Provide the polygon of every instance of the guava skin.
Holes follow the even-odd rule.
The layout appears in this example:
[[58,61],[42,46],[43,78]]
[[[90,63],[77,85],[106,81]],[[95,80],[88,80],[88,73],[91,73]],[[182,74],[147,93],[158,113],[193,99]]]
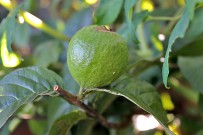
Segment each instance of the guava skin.
[[107,30],[104,26],[91,25],[83,28],[76,33],[71,40],[68,47],[67,57],[67,61],[70,72],[75,80],[79,83],[82,88],[90,88],[101,87],[109,84],[118,78],[124,71],[126,67],[128,59],[128,53],[127,46],[125,42],[119,34]]

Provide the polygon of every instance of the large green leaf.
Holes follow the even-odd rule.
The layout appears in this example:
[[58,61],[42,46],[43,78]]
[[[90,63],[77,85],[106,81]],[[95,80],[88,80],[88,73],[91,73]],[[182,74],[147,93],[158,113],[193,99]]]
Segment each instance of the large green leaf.
[[100,25],[105,24],[110,24],[114,22],[118,16],[120,12],[123,2],[123,0],[110,0],[112,1],[102,0],[104,1],[100,1],[100,4],[95,13],[96,21],[96,23]]
[[200,1],[196,0],[186,0],[186,5],[183,15],[176,25],[175,26],[173,30],[169,39],[167,50],[165,55],[165,59],[162,70],[163,81],[165,86],[168,87],[167,84],[168,77],[169,73],[169,64],[168,62],[169,58],[169,54],[171,51],[172,46],[176,40],[176,39],[181,38],[183,38],[187,29],[187,28],[189,25],[190,20],[193,19],[195,7],[196,3]]
[[86,114],[84,112],[76,110],[77,111],[74,111],[66,115],[62,116],[55,121],[49,133],[49,135],[64,135],[68,134],[69,131],[72,126],[77,122],[81,120],[86,118]]
[[197,90],[203,94],[203,82],[202,84],[203,78],[203,68],[202,70],[203,64],[203,56],[198,56],[200,57],[179,57],[178,60],[178,66],[179,66],[181,71],[187,80],[189,81],[193,88]]
[[123,80],[114,86],[111,90],[101,89],[96,89],[94,90],[106,92],[116,95],[119,95],[124,97],[131,101],[132,102],[137,105],[141,108],[153,115],[160,123],[164,128],[167,134],[171,135],[175,135],[171,132],[167,126],[168,126],[168,122],[166,113],[162,106],[161,100],[159,95],[154,87],[148,83],[143,81],[132,79],[126,79],[124,80]]
[[4,77],[0,82],[0,119],[1,119],[0,123],[0,127],[4,126],[3,125],[12,114],[20,107],[24,104],[28,103],[33,101],[36,97],[44,95],[50,95],[52,91],[54,85],[59,85],[63,88],[63,80],[56,74],[54,72],[42,67],[26,67],[28,68],[24,68],[18,69]]

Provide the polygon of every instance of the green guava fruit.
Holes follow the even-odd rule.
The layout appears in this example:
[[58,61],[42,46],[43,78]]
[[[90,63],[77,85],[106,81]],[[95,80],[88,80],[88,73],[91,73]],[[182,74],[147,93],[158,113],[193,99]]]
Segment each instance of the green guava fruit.
[[128,59],[128,53],[127,46],[125,42],[120,35],[107,29],[106,27],[102,26],[91,25],[83,28],[76,33],[71,40],[68,47],[67,57],[67,61],[70,72],[75,80],[77,81],[82,88],[92,88],[105,86],[109,84],[118,78],[124,71],[126,67]]

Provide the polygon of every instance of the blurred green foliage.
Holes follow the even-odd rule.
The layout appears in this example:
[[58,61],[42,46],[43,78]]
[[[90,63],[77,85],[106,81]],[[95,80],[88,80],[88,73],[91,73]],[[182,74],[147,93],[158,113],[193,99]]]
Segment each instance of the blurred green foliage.
[[[203,21],[203,0],[172,0],[168,1],[164,0],[57,0],[11,0],[15,6],[6,6],[3,0],[0,0],[0,50],[1,55],[0,66],[0,134],[5,135],[14,134],[22,129],[19,128],[22,123],[26,119],[29,132],[35,135],[44,135],[49,133],[55,128],[65,128],[63,134],[76,135],[157,135],[172,134],[171,130],[177,135],[201,135],[203,126],[203,89],[202,85],[203,77],[203,29],[202,25]],[[127,127],[119,129],[113,129],[105,127],[94,118],[84,116],[84,112],[78,111],[74,111],[80,108],[69,104],[59,97],[53,97],[52,86],[58,82],[63,83],[63,88],[74,94],[79,93],[79,86],[72,77],[69,72],[66,61],[68,41],[78,30],[85,26],[94,24],[105,25],[122,36],[128,44],[129,56],[128,66],[124,74],[117,80],[110,85],[101,89],[97,89],[84,100],[85,104],[89,105],[100,113],[109,121],[118,123],[123,121],[130,116],[130,123]],[[153,128],[146,131],[141,131],[137,126],[136,116],[143,115],[147,116],[149,112],[161,123],[164,128]],[[41,19],[42,23],[47,24],[46,30],[40,27],[36,27],[28,23],[22,17],[20,12],[27,11]],[[13,61],[12,53],[16,55],[21,64],[8,67],[4,66],[5,58],[12,65]],[[169,109],[161,107],[161,99],[163,103],[173,103],[174,107]],[[166,86],[168,82],[169,91],[163,84],[163,78]],[[68,125],[60,125],[67,119]],[[167,93],[171,98],[161,97]],[[6,43],[7,49],[2,47]],[[62,36],[68,37],[66,41]],[[168,117],[168,122],[166,119],[166,113]],[[5,32],[7,36],[3,38]],[[165,63],[162,71],[163,62]],[[8,122],[4,123],[8,118]]]

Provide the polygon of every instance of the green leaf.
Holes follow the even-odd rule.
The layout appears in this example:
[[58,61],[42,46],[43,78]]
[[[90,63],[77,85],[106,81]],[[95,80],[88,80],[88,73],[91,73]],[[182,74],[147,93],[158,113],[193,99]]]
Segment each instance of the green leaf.
[[[203,39],[198,40],[200,39],[196,40],[193,42],[185,46],[179,50],[174,52],[173,54],[172,52],[172,57],[183,56],[194,56],[192,57],[196,56],[203,55],[203,44],[202,46],[203,42]],[[192,52],[191,50],[192,47]]]
[[[139,42],[136,40],[138,40],[136,36],[136,29],[139,24],[148,16],[148,12],[147,11],[143,11],[135,14],[133,14],[132,19],[132,21],[128,22],[130,21],[128,21],[121,26],[118,30],[117,32],[125,39],[128,40],[128,36],[130,33],[130,36],[133,42]],[[130,23],[132,24],[129,24]]]
[[49,135],[64,135],[68,134],[69,131],[72,126],[77,122],[86,118],[86,114],[84,112],[77,110],[75,111],[74,111],[57,119],[54,123],[49,133]]
[[71,37],[80,29],[85,26],[93,24],[92,23],[92,19],[93,9],[91,8],[85,8],[85,9],[78,11],[80,12],[75,12],[67,21],[65,25],[66,26],[65,30],[65,34],[70,37]]
[[136,4],[137,0],[125,0],[124,6],[125,10],[125,14],[127,18],[127,20],[131,20],[130,21],[132,20],[133,6]]
[[96,120],[92,119],[87,119],[79,122],[76,135],[81,135],[82,132],[82,135],[88,135],[92,134],[92,131],[97,122]]
[[130,79],[126,79],[124,80],[123,80],[116,85],[110,90],[102,89],[94,89],[97,91],[102,91],[110,93],[115,95],[119,95],[124,97],[140,107],[141,108],[146,111],[153,115],[160,123],[164,128],[167,134],[171,135],[175,135],[171,132],[167,126],[168,126],[167,121],[168,123],[167,116],[165,110],[164,110],[161,102],[160,97],[155,88],[150,84],[146,82],[138,80]]
[[17,23],[16,22],[16,27],[15,31],[14,35],[15,33],[14,38],[15,38],[14,41],[16,45],[20,47],[24,47],[24,46],[28,45],[28,44],[30,37],[31,31],[30,26],[26,23],[21,24]]
[[203,114],[203,94],[200,93],[199,96],[199,100],[198,104],[200,112]]
[[44,133],[46,126],[47,123],[46,120],[40,120],[30,119],[32,120],[28,120],[29,129],[30,129],[33,134],[34,135],[43,135],[46,133]]
[[1,121],[0,122],[0,129],[3,125],[12,114],[20,107],[24,104],[31,102],[38,96],[49,95],[53,92],[52,90],[54,85],[58,85],[62,87],[63,87],[63,80],[55,73],[45,68],[39,67],[26,67],[28,68],[24,68],[18,69],[5,76],[1,81],[0,79],[0,117]]
[[[127,22],[128,29],[130,32],[130,34],[131,40],[132,38],[134,42],[138,42],[137,39],[135,29],[137,25],[138,24],[135,24],[132,22],[133,8],[137,1],[138,0],[125,0],[124,8],[125,10],[125,14]],[[139,18],[138,19],[139,21]]]
[[162,69],[162,75],[164,84],[168,89],[167,83],[169,72],[169,62],[168,64],[169,58],[169,54],[171,51],[172,46],[176,40],[176,39],[181,38],[183,38],[188,26],[189,26],[189,23],[191,19],[193,19],[194,14],[195,6],[198,1],[199,0],[186,0],[186,5],[183,15],[176,25],[175,26],[173,30],[169,39],[167,50],[165,55],[165,59]]
[[9,120],[4,126],[0,128],[0,134],[3,135],[10,135],[9,126],[11,122]]
[[47,67],[52,63],[57,62],[62,51],[62,46],[59,41],[53,40],[48,41],[44,42],[37,46],[37,47],[34,52],[34,54],[36,65],[43,66],[43,67]]
[[111,24],[115,21],[119,14],[123,3],[123,0],[114,0],[108,1],[104,0],[106,1],[100,1],[100,4],[95,13],[96,23],[99,25],[104,25]]
[[6,39],[7,37],[7,43],[9,51],[11,51],[11,43],[13,42],[14,38],[15,29],[16,21],[16,15],[17,15],[19,11],[22,7],[23,4],[21,4],[21,5],[17,7],[11,11],[10,12],[6,18],[1,22],[0,29],[0,39],[2,39],[3,34],[5,31],[7,35]]
[[[117,96],[106,93],[99,93],[97,94],[101,94],[98,98],[97,96],[97,100],[98,101],[94,102],[95,106],[96,107],[98,112],[102,114],[110,105],[116,98]],[[86,119],[82,121],[80,121],[79,125],[78,123],[77,134],[75,135],[80,135],[82,133],[84,135],[88,135],[92,134],[93,127],[96,125],[97,121],[94,119]]]
[[203,78],[203,68],[202,70],[203,64],[203,56],[199,56],[197,57],[179,57],[178,60],[178,66],[179,66],[182,73],[185,77],[190,83],[194,89],[195,89],[201,93],[203,94],[203,82],[202,84]]
[[[182,48],[187,46],[193,42],[196,42],[197,38],[199,41],[199,37],[203,34],[203,26],[202,28],[203,20],[203,9],[201,8],[200,8],[196,10],[195,13],[194,17],[189,26],[186,33],[185,34],[184,38],[180,39],[177,40],[172,48],[175,53],[178,50],[182,49]],[[191,51],[191,48],[189,47],[187,48],[190,48],[190,52],[192,53],[195,51]],[[196,49],[196,47],[193,47],[193,49]]]
[[52,97],[49,102],[48,104],[47,115],[47,133],[50,130],[55,120],[61,116],[73,111],[74,110],[78,109],[77,108],[77,107],[70,104],[67,104],[67,102],[61,98],[57,97],[52,98],[54,97]]

